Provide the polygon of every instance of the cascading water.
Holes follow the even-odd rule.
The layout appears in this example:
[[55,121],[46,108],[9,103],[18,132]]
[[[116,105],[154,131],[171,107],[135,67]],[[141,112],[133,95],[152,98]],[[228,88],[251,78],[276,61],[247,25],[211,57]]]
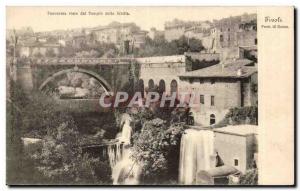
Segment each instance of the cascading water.
[[108,145],[107,151],[109,162],[112,169],[121,158],[122,156],[123,147],[123,144],[122,144],[118,142],[117,143],[110,145]]
[[123,155],[121,159],[114,167],[112,171],[113,184],[120,184],[135,185],[139,183],[140,170],[140,166],[133,161],[131,157],[131,149],[129,148],[124,148],[123,153]]
[[134,162],[130,156],[131,156],[131,150],[129,146],[131,142],[130,142],[132,134],[132,128],[130,125],[131,119],[129,115],[127,114],[123,114],[121,122],[121,124],[124,124],[121,133],[115,138],[119,141],[116,144],[108,146],[108,156],[109,160],[112,170],[112,174],[113,184],[128,184],[132,185],[140,183],[139,182],[140,169],[139,165]]
[[125,122],[122,129],[121,137],[118,138],[120,142],[122,142],[125,144],[123,145],[128,145],[130,144],[130,140],[132,135],[132,127],[130,125],[131,119],[128,117],[125,121]]
[[203,130],[187,129],[183,135],[181,141],[180,155],[179,174],[179,182],[182,184],[194,184],[196,177],[196,173],[202,170],[209,170],[211,167],[211,156],[213,156],[214,150],[213,142],[214,136],[213,132],[209,130]]

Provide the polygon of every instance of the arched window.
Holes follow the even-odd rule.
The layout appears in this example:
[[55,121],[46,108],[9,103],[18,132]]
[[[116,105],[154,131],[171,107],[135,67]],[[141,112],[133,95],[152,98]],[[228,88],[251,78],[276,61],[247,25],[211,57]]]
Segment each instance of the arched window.
[[165,81],[164,80],[160,80],[159,83],[159,92],[161,93],[165,92],[165,88],[166,90],[165,85]]
[[151,78],[148,82],[148,87],[149,91],[153,91],[154,90],[154,86],[155,86],[154,82]]
[[138,82],[138,91],[141,92],[142,97],[144,97],[144,82],[141,78]]
[[174,91],[175,92],[177,93],[178,89],[178,85],[176,80],[172,80],[170,85],[171,93],[171,95]]
[[216,121],[215,116],[216,115],[212,114],[210,116],[210,125],[216,124],[215,123]]

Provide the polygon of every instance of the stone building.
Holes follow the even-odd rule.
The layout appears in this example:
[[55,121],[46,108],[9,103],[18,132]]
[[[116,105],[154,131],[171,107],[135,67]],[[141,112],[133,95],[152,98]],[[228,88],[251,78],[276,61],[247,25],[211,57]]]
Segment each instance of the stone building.
[[175,55],[173,56],[160,56],[156,57],[136,58],[137,62],[141,64],[140,73],[140,79],[139,83],[143,88],[146,93],[150,89],[154,88],[156,85],[161,90],[169,95],[173,92],[178,92],[179,79],[178,75],[183,74],[186,69],[186,62],[185,64],[186,59],[185,55]]
[[103,26],[97,27],[91,30],[91,33],[94,33],[98,42],[111,43],[117,44],[121,44],[123,40],[128,40],[128,38],[130,38],[132,34],[137,32],[141,30],[140,29],[136,24],[132,23],[123,23],[113,22],[106,26]]
[[170,42],[170,41],[178,39],[182,36],[188,36],[192,38],[195,38],[200,39],[204,33],[210,32],[209,31],[210,26],[211,28],[211,23],[207,21],[201,22],[203,21],[184,21],[176,19],[175,19],[172,21],[166,22],[164,26],[165,30],[165,39]]
[[131,34],[131,38],[132,46],[137,47],[135,48],[139,48],[141,47],[145,44],[146,38],[148,32],[146,31],[144,31],[140,30],[142,31],[138,31]]
[[148,37],[152,39],[152,40],[157,38],[164,37],[164,31],[157,30],[156,28],[151,28],[148,34]]
[[227,126],[222,128],[218,128],[214,129],[214,146],[216,151],[221,158],[225,165],[232,166],[240,171],[240,172],[245,173],[249,169],[253,168],[254,165],[258,165],[257,155],[258,151],[258,126],[252,125],[237,125],[235,126]]
[[20,57],[24,57],[37,56],[37,57],[42,56],[53,57],[59,55],[59,54],[61,50],[61,45],[57,43],[46,43],[34,42],[36,43],[25,44],[21,46],[20,45],[19,51]]
[[72,46],[77,49],[80,49],[83,45],[87,44],[87,36],[83,35],[85,34],[81,34],[79,35],[73,36],[72,39]]
[[211,37],[213,41],[213,52],[222,53],[222,59],[239,58],[239,47],[250,46],[257,45],[257,27],[256,14],[244,14],[244,15],[232,17],[224,18],[220,20],[216,20],[213,22],[214,28],[211,29]]
[[205,126],[216,124],[224,118],[230,108],[257,105],[257,69],[256,65],[253,61],[246,59],[235,60],[221,61],[221,63],[201,69],[188,72],[178,76],[180,77],[179,90],[182,92],[198,93],[193,102],[197,106],[192,108],[195,122],[197,124]]
[[184,35],[189,38],[193,38],[201,40],[206,36],[210,35],[210,31],[212,27],[212,23],[208,22],[210,21],[206,21],[204,22],[200,22],[195,25],[190,27],[186,29]]

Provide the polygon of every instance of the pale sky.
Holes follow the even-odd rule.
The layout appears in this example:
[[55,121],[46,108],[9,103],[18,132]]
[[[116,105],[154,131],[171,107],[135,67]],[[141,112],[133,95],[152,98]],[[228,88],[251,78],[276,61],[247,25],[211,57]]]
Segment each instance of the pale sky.
[[[113,21],[124,22],[134,22],[144,30],[148,30],[152,27],[162,30],[166,21],[170,21],[176,18],[183,20],[203,21],[207,20],[220,19],[226,17],[240,15],[244,13],[256,13],[256,7],[7,7],[6,11],[7,17],[7,29],[18,29],[27,26],[31,26],[35,32],[42,31],[47,31],[59,29],[67,29],[87,27],[93,27],[101,25],[106,25]],[[71,12],[76,12],[80,13],[81,11],[86,12],[102,12],[103,14],[106,12],[114,12],[115,15],[100,15],[96,16],[86,15],[85,16],[79,15],[68,15],[68,13]],[[49,15],[48,12],[65,12],[67,15]],[[127,12],[131,15],[117,15],[116,16],[117,11],[123,12]]]

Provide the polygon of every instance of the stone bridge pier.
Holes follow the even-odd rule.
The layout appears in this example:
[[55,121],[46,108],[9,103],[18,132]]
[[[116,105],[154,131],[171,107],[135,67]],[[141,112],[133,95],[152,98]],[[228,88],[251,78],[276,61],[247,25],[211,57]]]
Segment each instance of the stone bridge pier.
[[[111,92],[119,91],[123,89],[128,89],[129,84],[127,83],[131,80],[132,76],[138,75],[138,69],[136,64],[134,59],[128,58],[111,59],[89,58],[47,58],[41,59],[31,58],[24,60],[18,60],[17,65],[17,78],[26,92],[36,91],[40,90],[41,92],[45,86],[50,83],[54,80],[68,73],[73,72],[83,73],[97,80],[104,87],[105,91],[113,91]],[[130,73],[135,72],[135,75]]]

